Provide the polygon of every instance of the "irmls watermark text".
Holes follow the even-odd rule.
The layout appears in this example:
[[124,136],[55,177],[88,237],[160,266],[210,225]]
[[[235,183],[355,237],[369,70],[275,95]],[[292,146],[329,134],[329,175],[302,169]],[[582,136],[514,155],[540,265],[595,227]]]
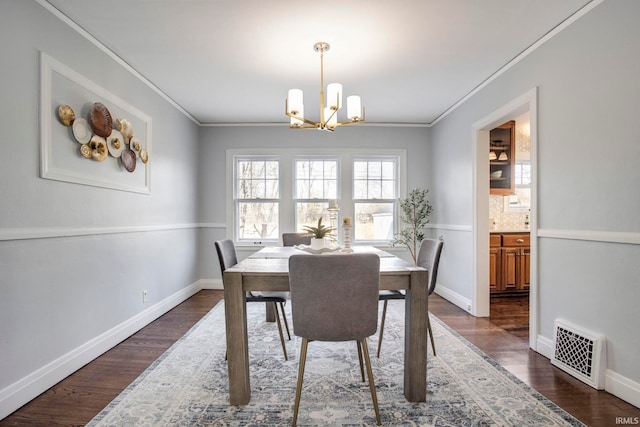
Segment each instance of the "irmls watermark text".
[[640,424],[640,418],[638,417],[616,417],[615,421],[616,425],[636,425]]

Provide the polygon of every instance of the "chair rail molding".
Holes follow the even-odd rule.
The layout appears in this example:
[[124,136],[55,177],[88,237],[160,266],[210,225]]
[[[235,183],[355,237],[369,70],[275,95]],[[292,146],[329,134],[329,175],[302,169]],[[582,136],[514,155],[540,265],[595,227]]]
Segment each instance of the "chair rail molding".
[[151,232],[186,229],[203,228],[225,228],[226,224],[220,224],[214,223],[210,224],[190,223],[178,223],[174,224],[144,225],[122,226],[86,227],[45,227],[11,228],[0,228],[0,241],[37,239],[70,237],[94,235],[116,234],[144,232]]
[[551,229],[541,228],[537,230],[537,236],[540,238],[547,238],[571,240],[582,240],[609,243],[634,244],[640,244],[640,232],[622,232],[610,231],[588,230]]

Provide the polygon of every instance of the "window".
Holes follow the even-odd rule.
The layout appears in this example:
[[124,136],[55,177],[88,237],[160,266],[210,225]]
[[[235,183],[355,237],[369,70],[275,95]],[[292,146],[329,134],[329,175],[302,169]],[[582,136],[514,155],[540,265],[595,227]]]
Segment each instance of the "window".
[[517,160],[514,166],[515,172],[515,185],[523,187],[530,187],[531,181],[531,166],[529,161],[521,162]]
[[514,175],[515,189],[515,194],[504,197],[504,212],[522,212],[530,209],[531,189],[531,166],[530,161],[516,161],[514,167],[515,171]]
[[279,210],[280,206],[279,195],[279,184],[280,180],[279,163],[278,159],[246,159],[238,158],[235,163],[235,202],[237,218],[237,241],[248,240],[279,239]]
[[338,199],[338,163],[337,159],[310,158],[304,159],[298,157],[295,161],[295,190],[294,194],[295,212],[295,227],[296,231],[302,231],[304,226],[316,225],[319,218],[323,216],[323,224],[330,225],[329,218],[326,214],[330,199]]
[[354,212],[354,241],[372,241],[391,240],[395,232],[396,202],[398,197],[397,158],[387,158],[385,159],[355,159],[353,165],[353,190]]
[[[351,239],[354,244],[388,244],[392,239],[397,227],[397,200],[406,190],[406,151],[402,149],[302,149],[259,149],[227,149],[227,167],[228,173],[227,234],[239,246],[279,244],[283,232],[302,231],[304,226],[315,225],[321,215],[325,225],[336,224],[338,241],[342,243],[342,218],[350,216],[353,220]],[[329,204],[335,200],[340,210],[334,218],[329,217]]]

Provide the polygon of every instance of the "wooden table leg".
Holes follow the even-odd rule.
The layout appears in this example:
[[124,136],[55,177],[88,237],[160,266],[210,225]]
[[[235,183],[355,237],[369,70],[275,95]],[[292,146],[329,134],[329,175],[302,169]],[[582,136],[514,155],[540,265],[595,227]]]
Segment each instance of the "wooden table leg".
[[247,318],[245,293],[242,289],[242,273],[224,271],[224,295],[227,348],[227,358],[229,385],[230,405],[245,405],[249,403],[251,395],[250,386],[248,348]]
[[407,400],[411,402],[419,402],[426,401],[427,359],[427,326],[428,306],[428,290],[427,286],[428,276],[427,271],[423,269],[411,271],[410,288],[406,293],[405,308],[405,346],[404,377],[404,393]]

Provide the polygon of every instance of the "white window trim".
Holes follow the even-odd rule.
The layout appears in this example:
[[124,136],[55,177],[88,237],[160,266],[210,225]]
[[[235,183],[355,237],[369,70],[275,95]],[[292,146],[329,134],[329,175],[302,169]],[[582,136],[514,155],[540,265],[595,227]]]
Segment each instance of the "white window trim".
[[[404,169],[401,168],[401,159],[396,155],[391,155],[369,154],[371,155],[353,156],[350,162],[361,161],[394,161],[396,170],[396,187],[395,191],[398,196],[394,199],[357,199],[351,198],[352,204],[359,203],[394,203],[393,213],[394,235],[399,231],[398,203],[395,203],[400,198],[405,197],[406,191],[404,193],[401,191],[400,178],[401,173]],[[357,244],[366,244],[373,245],[380,244],[380,240],[355,240],[355,229],[352,234],[352,240]],[[352,173],[351,183],[352,185],[355,178]]]
[[336,195],[335,199],[341,200],[342,167],[342,156],[334,154],[328,155],[306,155],[296,154],[292,156],[292,192],[291,192],[293,215],[293,230],[297,230],[298,225],[295,213],[296,203],[322,203],[327,202],[331,199],[310,199],[296,198],[296,190],[295,186],[296,182],[296,162],[301,160],[305,161],[310,160],[336,161],[337,166],[336,177],[338,184],[336,191]]
[[[234,194],[235,178],[234,173],[236,157],[266,157],[279,160],[280,164],[280,214],[279,225],[280,233],[292,230],[295,226],[294,177],[295,159],[315,157],[322,158],[337,158],[339,165],[338,177],[339,183],[338,193],[340,202],[340,217],[354,216],[352,199],[353,169],[353,159],[371,159],[377,157],[398,157],[398,183],[399,199],[407,196],[407,149],[271,149],[261,148],[259,149],[226,149],[226,236],[234,241],[237,246],[244,247],[278,246],[280,241],[271,240],[249,244],[244,241],[238,242],[235,230],[237,221],[235,210]],[[380,241],[373,241],[368,244],[380,244]],[[398,225],[397,211],[395,224]],[[368,242],[359,241],[360,245]]]
[[[235,155],[232,159],[232,172],[231,177],[232,181],[231,196],[230,204],[232,205],[233,219],[233,229],[231,235],[233,235],[233,239],[236,244],[249,245],[249,239],[245,239],[240,242],[237,233],[237,229],[236,225],[239,220],[237,213],[236,207],[239,203],[244,202],[250,203],[261,202],[268,203],[272,202],[278,204],[278,211],[280,211],[282,204],[282,184],[281,180],[282,174],[279,169],[283,166],[280,163],[280,157],[266,154],[262,155]],[[238,190],[236,176],[236,166],[238,161],[244,161],[276,161],[279,163],[278,168],[279,172],[278,179],[278,198],[274,199],[237,199],[236,197]],[[268,242],[277,241],[277,239],[265,239],[264,242]],[[264,241],[255,241],[251,244],[262,244]]]

